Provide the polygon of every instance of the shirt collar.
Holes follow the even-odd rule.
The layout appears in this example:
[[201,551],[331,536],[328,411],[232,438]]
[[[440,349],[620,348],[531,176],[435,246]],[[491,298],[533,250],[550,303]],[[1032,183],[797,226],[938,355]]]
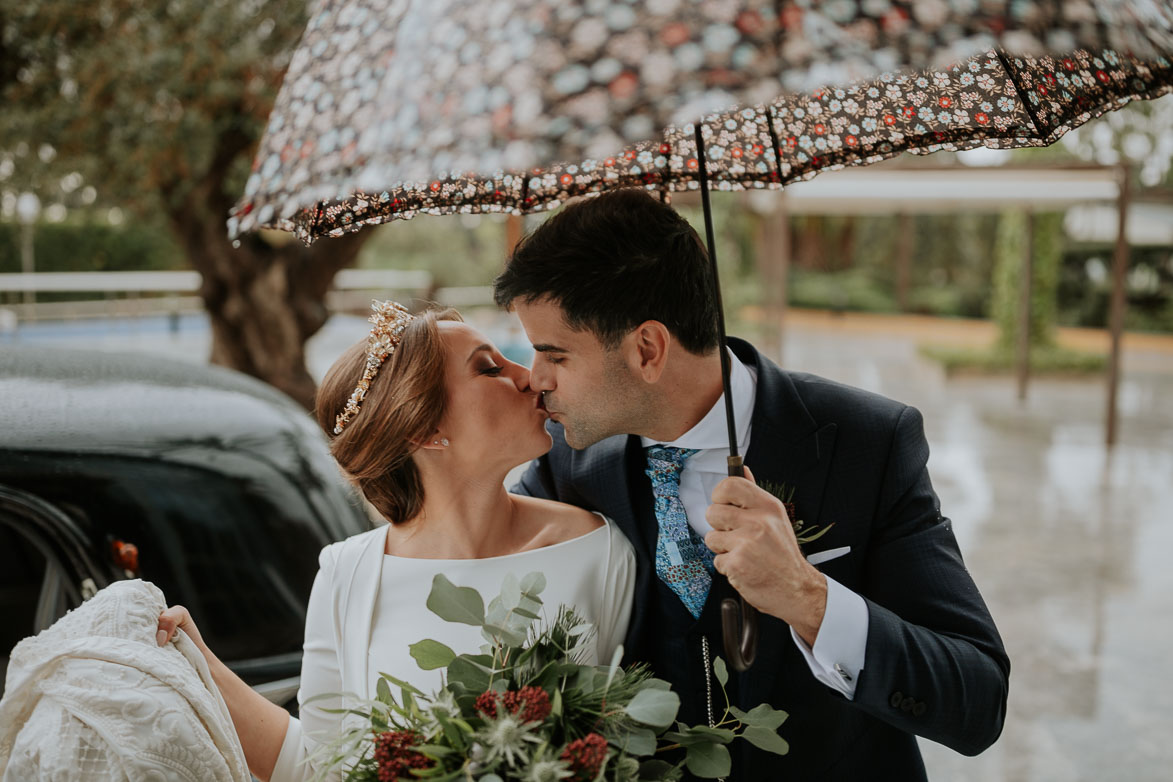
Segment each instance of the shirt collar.
[[[724,394],[722,394],[704,417],[695,425],[677,439],[667,442],[641,437],[641,445],[646,448],[655,445],[660,445],[701,450],[728,447],[728,437],[725,410]],[[743,454],[748,446],[756,389],[755,379],[750,369],[745,366],[732,351],[727,349],[730,360],[730,379],[739,450]]]

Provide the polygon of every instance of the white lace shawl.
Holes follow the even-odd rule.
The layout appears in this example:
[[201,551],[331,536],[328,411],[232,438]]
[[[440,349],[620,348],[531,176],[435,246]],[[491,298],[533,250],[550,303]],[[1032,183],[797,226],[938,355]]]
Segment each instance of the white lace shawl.
[[158,615],[166,606],[162,592],[151,583],[134,580],[114,583],[34,637],[24,639],[13,649],[0,708],[0,781],[7,782],[82,780],[89,782],[188,780],[192,782],[248,782],[251,778],[227,708],[196,645],[180,630],[170,644],[160,649],[155,642]]

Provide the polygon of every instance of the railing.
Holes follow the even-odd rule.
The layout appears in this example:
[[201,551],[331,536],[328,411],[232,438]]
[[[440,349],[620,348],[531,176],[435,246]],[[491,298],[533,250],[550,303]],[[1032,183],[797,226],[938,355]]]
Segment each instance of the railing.
[[[175,315],[203,311],[203,302],[196,294],[201,283],[200,273],[192,271],[148,271],[144,272],[56,272],[0,274],[0,298],[30,293],[105,294],[104,298],[46,302],[13,301],[7,304],[0,303],[0,332],[13,330],[23,321],[158,315]],[[440,300],[439,291],[433,291],[434,279],[430,272],[417,270],[345,269],[335,276],[333,288],[327,296],[327,306],[334,311],[364,309],[369,302],[372,291],[404,291],[430,295]],[[477,303],[491,302],[491,296],[484,293],[485,288],[480,290]],[[464,299],[471,299],[470,289],[454,288],[449,291],[465,292]]]

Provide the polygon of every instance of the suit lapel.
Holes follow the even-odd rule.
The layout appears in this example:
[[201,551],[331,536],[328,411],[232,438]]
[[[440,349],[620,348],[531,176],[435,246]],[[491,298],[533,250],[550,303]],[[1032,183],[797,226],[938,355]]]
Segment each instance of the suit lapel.
[[609,438],[599,443],[583,454],[584,462],[577,472],[585,477],[579,485],[586,501],[601,510],[616,523],[635,548],[642,561],[652,557],[638,509],[641,505],[640,498],[633,493],[631,477],[638,460],[643,458],[638,436],[627,435]]
[[[759,484],[770,483],[794,490],[793,499],[797,514],[808,523],[817,523],[836,437],[836,424],[818,425],[803,403],[791,378],[746,342],[731,337],[730,346],[742,362],[757,368],[757,381],[750,444],[744,460]],[[765,697],[784,664],[805,665],[794,646],[789,628],[784,622],[768,616],[760,616],[759,646],[763,650],[777,650],[782,656],[771,660],[764,657],[744,675],[740,690],[747,703],[755,698]]]

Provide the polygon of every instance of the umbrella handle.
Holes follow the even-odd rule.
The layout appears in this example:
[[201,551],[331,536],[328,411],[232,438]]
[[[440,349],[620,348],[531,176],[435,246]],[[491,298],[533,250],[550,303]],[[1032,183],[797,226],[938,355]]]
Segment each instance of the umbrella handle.
[[738,599],[725,598],[721,604],[722,627],[725,651],[730,665],[736,672],[744,672],[752,666],[756,657],[758,626],[758,612],[739,595]]
[[[743,672],[752,666],[756,656],[758,628],[758,611],[742,597],[736,598],[724,598],[721,603],[722,628],[725,652],[730,666],[736,671]],[[744,477],[743,459],[739,456],[729,456],[728,461],[728,474],[733,477]]]

